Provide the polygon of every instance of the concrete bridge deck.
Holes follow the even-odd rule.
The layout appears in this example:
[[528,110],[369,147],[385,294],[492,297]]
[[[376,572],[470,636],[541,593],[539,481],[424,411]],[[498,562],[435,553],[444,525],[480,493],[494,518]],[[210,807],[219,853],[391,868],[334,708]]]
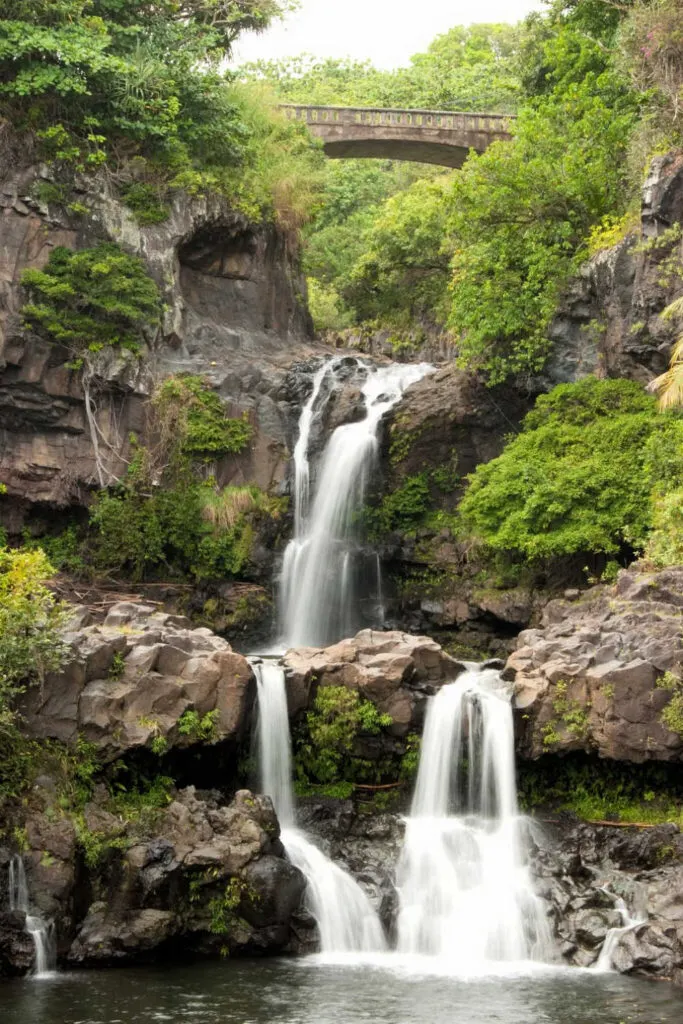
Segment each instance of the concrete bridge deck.
[[410,110],[281,104],[288,118],[305,122],[313,134],[323,140],[325,151],[330,158],[385,158],[430,163],[457,168],[462,166],[470,150],[482,153],[493,141],[503,141],[511,139],[510,124],[516,119],[511,115],[446,111]]

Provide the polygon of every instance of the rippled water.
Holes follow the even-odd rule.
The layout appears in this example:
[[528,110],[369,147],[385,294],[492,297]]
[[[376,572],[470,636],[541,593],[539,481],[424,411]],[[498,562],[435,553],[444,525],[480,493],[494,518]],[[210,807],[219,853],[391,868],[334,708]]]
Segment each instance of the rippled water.
[[425,972],[407,971],[395,960],[378,960],[377,965],[323,964],[311,960],[229,961],[217,963],[61,974],[46,980],[11,982],[0,986],[0,1019],[3,1024],[124,1024],[162,1022],[189,1024],[415,1024],[459,1024],[680,1024],[683,1019],[683,991],[666,984],[573,970],[540,969],[532,974],[508,973],[494,977],[456,978],[434,974],[434,960],[425,965]]

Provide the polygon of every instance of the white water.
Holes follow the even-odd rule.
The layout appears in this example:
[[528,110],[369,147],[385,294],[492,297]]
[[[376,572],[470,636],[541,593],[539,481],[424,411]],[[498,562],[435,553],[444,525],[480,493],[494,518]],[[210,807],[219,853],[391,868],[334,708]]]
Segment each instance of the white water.
[[607,933],[598,958],[592,969],[601,972],[609,972],[614,970],[614,955],[623,935],[633,930],[647,920],[645,915],[637,913],[632,917],[625,902],[622,898],[615,897],[615,908],[622,918],[622,925],[611,929]]
[[358,952],[369,953],[378,952],[386,948],[381,923],[369,900],[357,882],[324,854],[295,825],[291,770],[291,745],[287,707],[284,669],[276,661],[255,661],[251,663],[256,675],[259,712],[258,736],[261,790],[271,797],[282,828],[281,838],[290,859],[306,876],[309,907],[318,924],[322,954],[333,954]]
[[508,692],[497,670],[472,668],[432,697],[427,712],[417,782],[397,874],[399,894],[398,947],[399,953],[445,958],[461,969],[480,969],[490,961],[547,960],[552,954],[550,931],[541,901],[535,895],[523,854],[516,797],[512,714]]
[[22,911],[26,916],[25,926],[33,941],[35,952],[35,965],[34,974],[37,978],[48,976],[56,969],[56,946],[52,922],[46,922],[39,916],[30,914],[28,890],[23,861],[20,855],[14,855],[11,860],[9,868],[9,900],[10,910]]
[[286,549],[283,561],[280,603],[282,641],[287,646],[325,646],[360,628],[356,587],[357,522],[377,456],[379,423],[386,412],[398,402],[405,389],[433,370],[428,364],[401,364],[371,368],[362,390],[367,414],[363,420],[338,427],[328,441],[320,464],[314,498],[310,512],[310,471],[308,454],[311,428],[315,418],[315,408],[325,376],[334,370],[337,361],[333,360],[316,373],[312,395],[302,411],[295,454],[295,534]]

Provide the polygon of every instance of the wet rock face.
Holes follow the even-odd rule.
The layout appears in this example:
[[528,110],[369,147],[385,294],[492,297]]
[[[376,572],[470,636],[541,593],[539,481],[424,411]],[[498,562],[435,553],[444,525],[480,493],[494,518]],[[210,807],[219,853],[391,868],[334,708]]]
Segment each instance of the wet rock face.
[[78,735],[95,745],[106,762],[162,739],[166,748],[185,748],[201,740],[197,730],[182,731],[181,715],[191,711],[201,718],[210,715],[212,741],[237,741],[244,733],[255,695],[255,680],[248,662],[208,629],[192,627],[188,619],[158,612],[151,606],[123,602],[113,606],[102,625],[84,625],[65,634],[72,653],[64,671],[48,676],[41,687],[30,688],[24,695],[22,709],[28,734],[72,743]]
[[355,637],[326,648],[302,648],[289,650],[284,658],[290,714],[294,715],[311,705],[318,686],[344,686],[359,693],[363,698],[371,701],[381,713],[391,715],[393,722],[390,732],[393,736],[404,737],[421,722],[425,698],[438,687],[455,679],[464,668],[442,650],[436,642],[427,637],[395,632],[380,632],[367,629],[358,633]]
[[25,914],[20,911],[0,910],[0,978],[23,975],[29,972],[33,965],[35,953],[32,939],[25,929]]
[[230,806],[220,806],[213,798],[200,799],[192,787],[179,792],[149,833],[128,847],[119,863],[93,873],[89,881],[92,900],[65,957],[72,964],[105,964],[130,960],[153,959],[175,949],[206,954],[228,949],[230,953],[274,952],[286,948],[292,939],[291,920],[299,910],[306,882],[300,872],[286,860],[279,838],[279,826],[269,798],[239,791]]
[[667,671],[679,675],[683,654],[683,568],[673,568],[651,573],[638,572],[638,566],[621,572],[615,587],[595,587],[576,601],[552,601],[544,611],[541,628],[520,633],[517,648],[507,662],[506,674],[515,681],[515,702],[518,710],[519,752],[533,759],[550,750],[555,753],[581,750],[619,761],[683,761],[683,736],[670,730],[662,720],[662,712],[672,697],[672,691],[657,685]]
[[683,159],[679,154],[654,158],[643,188],[640,236],[635,232],[613,248],[601,252],[583,267],[571,285],[550,328],[553,350],[544,374],[552,384],[574,381],[587,374],[627,377],[645,383],[665,370],[676,335],[675,324],[661,320],[659,314],[680,292],[680,281],[665,272],[662,265],[671,256],[683,253],[680,239],[663,240],[660,247],[655,243],[667,230],[683,220]]
[[253,225],[217,198],[176,197],[166,222],[141,229],[105,179],[96,176],[80,181],[77,199],[90,212],[79,216],[56,204],[45,205],[35,198],[35,189],[46,172],[19,160],[5,170],[0,185],[2,228],[0,244],[0,474],[9,491],[3,502],[4,525],[16,533],[35,505],[66,508],[87,503],[89,490],[97,481],[79,373],[66,369],[69,353],[40,339],[22,327],[19,310],[26,299],[19,281],[25,268],[42,268],[56,245],[78,249],[114,239],[127,251],[142,257],[160,289],[165,307],[163,326],[157,337],[150,337],[139,361],[104,352],[98,365],[97,419],[103,435],[102,454],[108,471],[119,478],[125,471],[129,435],[132,431],[144,440],[146,427],[145,405],[156,380],[180,371],[206,377],[224,401],[231,416],[247,412],[256,429],[248,453],[223,459],[217,469],[218,484],[254,482],[266,490],[284,481],[291,437],[296,425],[296,412],[278,393],[291,365],[321,351],[314,343],[298,266],[283,236],[272,227]]
[[538,893],[547,900],[560,954],[572,964],[585,967],[596,963],[609,929],[623,927],[625,922],[616,907],[617,899],[623,899],[634,927],[620,934],[612,952],[612,964],[619,972],[671,978],[679,983],[683,982],[683,838],[674,824],[647,829],[604,827],[569,821],[555,826],[532,824],[530,832],[531,864]]
[[399,905],[395,882],[395,874],[401,850],[405,826],[402,818],[393,813],[367,814],[358,813],[350,801],[312,799],[302,801],[299,811],[299,820],[306,833],[314,836],[317,844],[356,879],[366,893],[379,916],[389,940],[394,936]]

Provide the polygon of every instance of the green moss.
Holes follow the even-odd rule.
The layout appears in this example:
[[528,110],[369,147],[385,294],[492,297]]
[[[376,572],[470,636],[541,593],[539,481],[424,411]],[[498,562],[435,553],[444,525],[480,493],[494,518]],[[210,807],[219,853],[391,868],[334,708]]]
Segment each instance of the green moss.
[[383,496],[378,506],[366,509],[366,520],[370,534],[375,537],[380,537],[395,531],[409,532],[418,525],[429,509],[430,501],[429,485],[426,471],[422,473],[407,477],[397,489]]
[[148,183],[136,182],[122,189],[121,194],[127,207],[132,211],[138,224],[142,226],[154,225],[166,221],[171,210],[164,196],[165,190]]
[[671,699],[661,713],[661,721],[669,730],[683,737],[683,680],[671,672],[667,672],[657,681],[657,686],[671,692]]
[[391,424],[390,431],[389,460],[391,466],[396,467],[401,465],[407,458],[412,448],[424,431],[424,427],[420,426],[410,430],[407,427],[408,418],[398,413]]
[[562,741],[567,734],[573,738],[583,740],[587,738],[589,730],[589,714],[587,708],[578,701],[567,696],[567,683],[561,679],[555,686],[555,691],[552,701],[552,706],[555,717],[543,727],[542,734],[543,748],[548,749]]

